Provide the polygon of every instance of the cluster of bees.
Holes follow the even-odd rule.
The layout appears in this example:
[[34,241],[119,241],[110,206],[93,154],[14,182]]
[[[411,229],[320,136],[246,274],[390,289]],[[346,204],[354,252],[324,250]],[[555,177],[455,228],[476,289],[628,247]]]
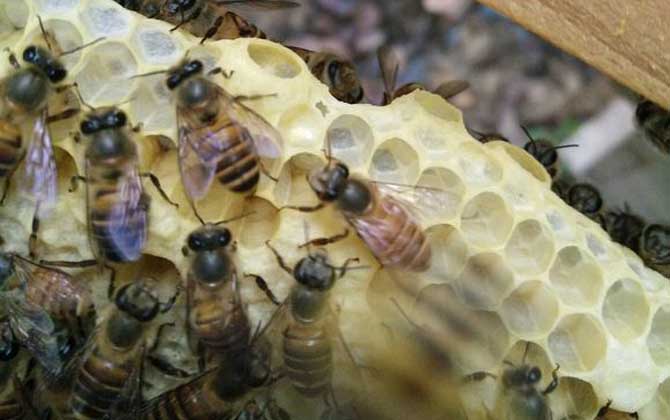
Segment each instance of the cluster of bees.
[[[291,267],[271,243],[266,243],[280,267],[296,280],[287,298],[280,302],[261,276],[253,276],[259,288],[277,308],[267,325],[251,326],[242,298],[233,257],[234,239],[225,222],[207,222],[198,214],[196,202],[206,196],[215,179],[231,192],[253,195],[261,175],[274,179],[260,158],[279,159],[283,142],[278,130],[243,103],[252,97],[234,97],[213,81],[214,76],[230,77],[220,68],[205,72],[201,61],[187,59],[165,72],[165,84],[173,95],[178,131],[178,159],[181,179],[188,201],[202,226],[190,233],[183,250],[190,264],[185,286],[178,285],[169,299],[161,302],[155,280],[145,277],[117,287],[115,267],[140,260],[147,238],[150,201],[143,188],[142,178],[149,178],[164,200],[173,205],[156,176],[139,170],[134,127],[118,107],[92,108],[79,96],[80,107],[49,116],[47,101],[53,95],[71,89],[78,95],[77,85],[64,85],[68,73],[59,59],[91,44],[63,52],[39,21],[46,46],[30,45],[22,52],[21,61],[10,51],[9,60],[14,70],[1,81],[2,107],[0,122],[0,174],[5,180],[5,197],[13,174],[23,165],[18,187],[36,200],[28,257],[11,252],[0,255],[0,300],[4,309],[0,329],[0,377],[5,389],[0,400],[0,419],[74,418],[79,419],[291,419],[290,413],[270,397],[261,404],[253,398],[279,381],[287,381],[301,396],[325,400],[323,419],[376,417],[365,410],[365,395],[358,395],[360,410],[342,411],[333,388],[335,348],[339,345],[356,365],[339,331],[328,293],[349,270],[358,267],[356,257],[335,265],[323,248],[345,237],[347,232],[328,238],[306,238],[307,255]],[[315,206],[285,206],[286,211],[314,212],[332,203],[384,267],[422,273],[431,266],[432,248],[411,208],[421,202],[430,202],[434,189],[383,183],[354,176],[326,150],[327,163],[310,174],[307,181],[320,202]],[[85,149],[85,174],[73,177],[71,191],[85,182],[88,231],[95,259],[83,261],[36,260],[39,225],[55,204],[57,173],[49,124],[76,117],[86,108],[76,137]],[[115,0],[122,6],[169,22],[207,40],[246,36],[265,37],[263,32],[233,12],[217,13],[221,5],[240,3],[272,8],[296,6],[292,2],[273,0],[223,1],[192,0]],[[545,397],[558,386],[557,365],[550,386],[540,390],[541,370],[524,362],[507,368],[501,378],[510,402],[503,418],[551,419],[553,415]],[[634,232],[628,219],[607,222],[609,215],[599,213],[603,202],[584,186],[574,185],[567,190],[567,201],[581,211],[603,219],[614,237],[630,243],[637,234],[640,254],[667,259],[667,248],[653,225]],[[188,372],[155,354],[165,324],[156,325],[160,315],[171,311],[182,292],[186,294],[186,332],[198,361],[198,372]],[[364,96],[351,64],[332,55],[293,48],[340,101],[359,102]],[[109,271],[109,311],[97,314],[89,287],[61,267],[96,267]],[[398,67],[389,49],[383,48],[378,52],[386,89],[382,105],[423,86],[415,84],[395,88]],[[143,395],[143,371],[146,361],[165,375],[181,378],[183,383],[145,402]],[[532,139],[524,148],[555,175],[556,148]],[[436,89],[436,93],[448,98],[467,88],[464,82],[448,82]],[[20,126],[28,121],[34,127],[25,152]],[[492,374],[480,372],[466,376],[465,381],[481,380]],[[279,353],[280,369],[272,358]],[[605,418],[607,406],[598,415]]]

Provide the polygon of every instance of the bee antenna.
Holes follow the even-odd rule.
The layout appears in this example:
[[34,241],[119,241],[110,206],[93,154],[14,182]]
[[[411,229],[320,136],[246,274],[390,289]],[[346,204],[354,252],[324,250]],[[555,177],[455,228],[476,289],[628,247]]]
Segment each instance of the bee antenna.
[[37,17],[40,29],[43,37],[46,43],[49,50],[53,52],[53,48],[50,41],[49,40],[49,36],[46,30],[41,17],[38,13]]
[[189,202],[194,213],[194,214],[203,227],[206,223],[199,213],[193,200],[189,200]]
[[87,103],[83,98],[79,89],[79,86],[77,82],[72,83],[72,87],[81,104],[88,108],[92,111],[96,111],[96,108]]
[[256,211],[250,211],[252,212],[243,213],[241,214],[228,219],[226,219],[213,223],[213,225],[217,226],[223,224],[224,224],[241,219],[256,213]]
[[533,137],[531,135],[527,127],[523,125],[519,126],[521,127],[525,134],[534,145],[535,141]]
[[86,48],[93,45],[106,39],[105,37],[99,37],[88,43],[83,44],[79,46],[67,51],[60,54],[60,57],[71,54]]
[[525,364],[526,359],[529,351],[530,343],[531,342],[527,341],[526,344],[523,355],[521,363],[522,365]]
[[169,69],[164,69],[166,70],[161,70],[153,71],[145,73],[134,75],[128,78],[128,80],[132,80],[133,79],[146,77],[159,74],[163,74],[168,73]]

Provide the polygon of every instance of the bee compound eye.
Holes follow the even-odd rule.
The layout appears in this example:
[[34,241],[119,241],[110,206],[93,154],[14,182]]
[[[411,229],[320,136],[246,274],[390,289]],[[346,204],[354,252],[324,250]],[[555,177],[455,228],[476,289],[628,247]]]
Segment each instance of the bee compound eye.
[[56,83],[57,83],[63,80],[67,77],[67,72],[63,67],[57,66],[49,66],[46,72],[48,77],[51,82]]
[[80,131],[84,134],[91,134],[96,132],[100,130],[100,124],[98,120],[94,118],[89,118],[91,119],[84,120],[80,125]]
[[531,383],[536,383],[540,381],[542,375],[540,369],[537,367],[532,367],[528,373],[528,381]]
[[231,235],[229,230],[227,229],[223,229],[217,236],[217,241],[219,246],[224,246],[228,245],[231,239]]
[[38,50],[36,46],[28,46],[23,52],[23,60],[29,63],[34,63],[37,59],[39,55]]

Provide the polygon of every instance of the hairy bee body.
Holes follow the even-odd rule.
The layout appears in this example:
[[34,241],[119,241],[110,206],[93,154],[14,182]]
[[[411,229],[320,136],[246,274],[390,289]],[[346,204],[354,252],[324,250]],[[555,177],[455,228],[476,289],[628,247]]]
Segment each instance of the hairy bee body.
[[283,334],[283,352],[285,373],[297,391],[308,397],[315,397],[321,395],[327,390],[331,383],[333,367],[332,358],[332,349],[330,338],[324,329],[320,320],[303,320],[295,319],[286,329]]
[[26,299],[33,304],[43,308],[56,320],[64,320],[69,319],[74,316],[81,315],[84,311],[92,308],[93,304],[90,292],[83,284],[75,281],[73,277],[69,274],[60,270],[43,267],[35,267],[32,272],[32,277],[26,288]]
[[7,120],[0,119],[0,177],[4,178],[10,175],[15,170],[19,163],[21,158],[22,137],[21,134],[20,127]]

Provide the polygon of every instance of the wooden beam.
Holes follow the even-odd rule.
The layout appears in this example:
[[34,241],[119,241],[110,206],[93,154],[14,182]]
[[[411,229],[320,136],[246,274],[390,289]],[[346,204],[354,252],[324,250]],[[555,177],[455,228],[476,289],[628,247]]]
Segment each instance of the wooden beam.
[[670,108],[670,2],[666,0],[478,0],[503,14],[562,49],[588,63],[626,86],[666,108]]

